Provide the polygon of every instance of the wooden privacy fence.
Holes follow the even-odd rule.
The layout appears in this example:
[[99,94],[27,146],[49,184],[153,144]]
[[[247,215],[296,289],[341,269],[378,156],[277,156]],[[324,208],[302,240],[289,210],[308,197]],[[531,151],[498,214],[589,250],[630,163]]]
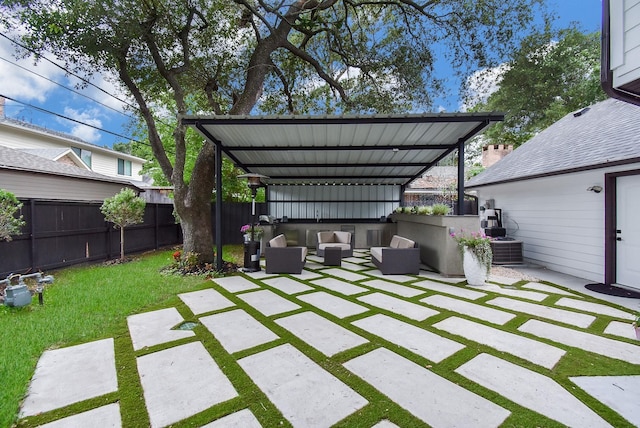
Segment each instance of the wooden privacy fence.
[[[101,202],[78,202],[26,199],[21,201],[24,205],[21,212],[26,223],[20,235],[14,236],[11,242],[0,241],[0,280],[12,273],[23,273],[49,270],[91,261],[101,261],[119,257],[120,247],[120,232],[110,223],[105,222],[103,214],[100,212]],[[175,223],[173,215],[173,205],[147,203],[143,223],[125,228],[125,253],[129,254],[152,250],[182,243],[181,225]],[[222,243],[227,244],[242,244],[241,226],[251,221],[250,204],[240,203],[230,203],[223,206]],[[259,214],[265,209],[266,204],[256,204]],[[215,206],[212,204],[212,219],[215,219]]]

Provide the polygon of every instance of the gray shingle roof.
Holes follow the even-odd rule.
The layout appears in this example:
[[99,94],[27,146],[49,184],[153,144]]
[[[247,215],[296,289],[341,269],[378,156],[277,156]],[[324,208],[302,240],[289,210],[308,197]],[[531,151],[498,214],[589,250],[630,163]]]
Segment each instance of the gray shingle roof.
[[120,183],[124,185],[133,185],[128,181],[103,175],[78,167],[61,163],[42,157],[27,153],[21,150],[17,150],[2,146],[0,146],[0,169],[4,169],[56,175],[61,176],[93,180],[116,183]]
[[66,148],[30,148],[28,149],[20,149],[21,151],[37,156],[49,159],[54,160],[65,153],[72,149]]
[[572,112],[538,134],[498,162],[470,180],[464,185],[468,188],[541,176],[568,173],[576,169],[604,167],[610,164],[634,160],[640,161],[640,107],[613,99],[609,99],[593,105],[579,116]]

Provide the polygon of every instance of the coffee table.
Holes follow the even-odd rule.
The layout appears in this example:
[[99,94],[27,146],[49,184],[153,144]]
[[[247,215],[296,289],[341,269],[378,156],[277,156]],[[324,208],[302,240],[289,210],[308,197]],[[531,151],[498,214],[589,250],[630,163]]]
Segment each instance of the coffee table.
[[323,264],[326,266],[341,266],[341,262],[342,256],[341,257],[342,249],[339,247],[326,247],[324,251],[324,260]]

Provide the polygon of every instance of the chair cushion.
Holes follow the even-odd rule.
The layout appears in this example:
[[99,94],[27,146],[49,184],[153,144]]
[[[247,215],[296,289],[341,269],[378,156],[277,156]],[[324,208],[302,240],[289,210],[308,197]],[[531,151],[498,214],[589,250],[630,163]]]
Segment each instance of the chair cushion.
[[406,238],[398,236],[399,235],[394,235],[390,243],[389,247],[394,248],[412,248],[415,246],[415,242]]
[[269,241],[269,245],[270,247],[279,248],[287,247],[287,243],[286,238],[284,234],[280,234]]
[[378,262],[382,262],[382,251],[384,247],[372,247],[371,246],[370,251],[371,256],[375,258]]
[[350,232],[340,231],[335,231],[334,234],[334,238],[335,242],[341,243],[344,244],[350,244],[351,242],[351,234]]
[[334,232],[330,232],[324,231],[322,232],[318,232],[317,235],[317,240],[318,244],[323,243],[330,243],[335,242],[335,239]]
[[330,242],[328,243],[324,243],[318,244],[318,249],[325,249],[328,247],[338,247],[344,250],[350,250],[351,248],[350,244],[348,243],[342,243]]
[[307,254],[308,250],[307,247],[301,247],[302,249],[301,254],[302,256],[301,261],[305,261]]

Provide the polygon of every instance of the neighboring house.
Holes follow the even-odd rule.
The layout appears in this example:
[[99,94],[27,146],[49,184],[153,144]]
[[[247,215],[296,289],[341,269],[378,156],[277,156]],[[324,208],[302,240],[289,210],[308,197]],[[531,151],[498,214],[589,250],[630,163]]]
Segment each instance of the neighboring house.
[[[145,159],[90,144],[72,136],[4,117],[0,117],[0,146],[16,149],[38,150],[47,149],[47,152],[39,151],[38,155],[54,160],[59,160],[60,156],[76,164],[78,158],[91,170],[100,174],[140,182],[142,178],[140,174]],[[64,154],[56,153],[52,150],[48,153],[49,149],[65,150]],[[72,151],[76,156],[69,155],[68,149]]]
[[113,196],[125,187],[129,187],[138,192],[142,190],[124,178],[109,177],[91,171],[86,168],[59,162],[11,148],[0,146],[0,187],[13,193],[20,199],[40,199],[82,201],[100,201]]
[[480,206],[491,200],[501,210],[508,236],[523,241],[524,258],[528,261],[558,271],[594,281],[640,288],[640,222],[636,221],[640,208],[640,107],[613,99],[609,99],[566,116],[537,135],[497,163],[466,183],[466,188],[477,193]]

